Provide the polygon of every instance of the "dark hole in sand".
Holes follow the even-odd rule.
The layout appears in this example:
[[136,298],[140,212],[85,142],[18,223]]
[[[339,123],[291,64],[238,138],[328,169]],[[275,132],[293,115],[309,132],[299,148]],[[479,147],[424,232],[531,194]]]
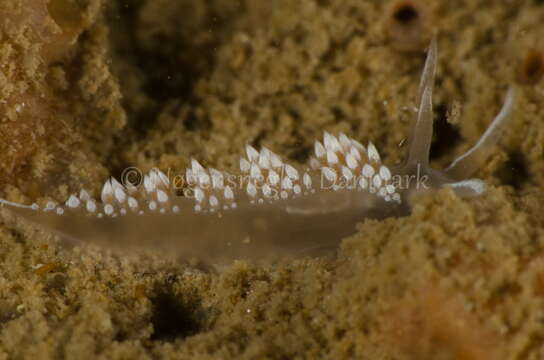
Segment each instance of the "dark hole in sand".
[[150,340],[163,341],[172,341],[176,339],[183,338],[196,334],[204,330],[203,311],[199,306],[197,300],[189,301],[169,292],[162,292],[151,299],[153,306],[153,312],[151,320],[154,330]]
[[334,106],[331,110],[332,113],[336,121],[338,121],[338,122],[343,120],[347,117],[341,107],[337,106]]
[[526,159],[521,151],[516,150],[509,154],[509,158],[498,171],[498,176],[503,184],[511,185],[514,189],[519,190],[523,187],[524,184],[528,182],[529,178],[529,172]]
[[189,131],[203,131],[211,129],[212,125],[210,119],[206,116],[198,116],[192,108],[183,119],[183,124],[185,128]]
[[407,24],[411,23],[414,21],[419,17],[417,9],[411,4],[410,3],[406,3],[401,5],[394,11],[393,16],[396,21],[400,23]]
[[306,163],[310,157],[310,156],[312,152],[312,148],[307,147],[300,145],[301,146],[297,146],[291,155],[290,158],[298,162],[302,163]]
[[448,153],[462,140],[459,132],[452,124],[447,121],[447,107],[441,103],[435,107],[434,132],[433,140],[431,145],[430,158],[432,160],[437,159]]
[[544,63],[542,62],[542,58],[538,56],[532,56],[527,60],[526,71],[527,75],[530,77],[534,77],[543,72]]
[[521,83],[528,84],[532,84],[536,83],[541,79],[544,74],[544,53],[541,51],[533,49],[529,50],[522,63],[518,71],[518,78]]

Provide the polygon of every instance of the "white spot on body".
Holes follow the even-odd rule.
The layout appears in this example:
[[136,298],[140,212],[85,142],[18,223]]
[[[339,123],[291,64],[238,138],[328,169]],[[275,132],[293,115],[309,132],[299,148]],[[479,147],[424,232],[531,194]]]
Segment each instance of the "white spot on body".
[[216,207],[219,205],[219,201],[215,195],[211,195],[209,199],[209,203],[211,205],[209,206]]
[[380,168],[379,173],[381,177],[384,181],[389,181],[391,178],[391,173],[389,169],[385,166],[382,165]]
[[88,212],[94,213],[96,210],[96,202],[90,199],[86,201],[86,208]]
[[317,158],[323,158],[326,154],[326,150],[324,146],[318,141],[316,141],[314,145],[314,149],[315,155]]
[[270,170],[268,174],[268,180],[269,184],[274,186],[275,185],[279,183],[280,179],[280,177],[276,171],[272,170]]
[[45,205],[44,211],[50,211],[54,209],[55,209],[56,205],[53,201],[49,201],[48,203],[47,201],[46,207]]
[[331,182],[335,182],[337,180],[337,176],[336,171],[331,168],[327,167],[323,167],[321,168],[323,176],[325,176],[326,179]]
[[380,188],[382,184],[382,180],[380,176],[377,173],[373,178],[373,185],[376,189]]
[[234,194],[230,186],[226,186],[224,190],[224,198],[228,200],[233,200],[234,198]]
[[368,178],[372,177],[373,176],[375,172],[374,168],[370,165],[369,164],[365,164],[362,169],[362,175]]
[[127,197],[126,193],[124,192],[122,188],[117,187],[116,189],[115,187],[114,193],[116,200],[120,203],[124,203]]
[[340,133],[338,137],[340,144],[346,152],[348,150],[351,145],[351,141],[350,140],[344,133]]
[[268,184],[264,184],[262,188],[262,192],[264,196],[268,198],[271,197],[272,197],[272,190],[270,186]]
[[211,183],[211,181],[210,177],[207,172],[203,171],[198,173],[198,180],[201,187],[206,189],[210,187]]
[[256,164],[252,164],[250,171],[250,177],[256,180],[260,180],[262,178],[262,174],[260,169],[258,165]]
[[310,166],[313,170],[317,170],[321,167],[321,163],[316,159],[315,158],[311,158],[310,161]]
[[248,158],[250,162],[255,162],[258,160],[259,156],[259,154],[257,150],[251,146],[250,145],[246,145],[246,153]]
[[272,167],[278,169],[276,168],[280,168],[283,166],[283,162],[282,162],[280,157],[277,155],[271,152],[270,157]]
[[346,156],[346,163],[349,168],[352,169],[352,170],[357,168],[358,164],[358,162],[356,158],[350,153]]
[[357,161],[359,161],[361,160],[361,156],[359,150],[355,146],[350,149],[349,155],[353,156]]
[[155,184],[154,183],[148,175],[144,175],[143,184],[144,184],[144,188],[148,194],[154,192],[155,188]]
[[359,181],[359,186],[362,188],[360,189],[366,190],[368,187],[368,181],[365,177],[361,177]]
[[247,173],[250,169],[251,167],[251,163],[244,158],[241,158],[240,161],[240,169],[243,173]]
[[131,209],[135,209],[138,208],[138,203],[136,199],[132,197],[129,197],[128,200],[128,204]]
[[271,162],[269,155],[266,151],[265,148],[263,148],[259,157],[258,164],[261,169],[266,169],[270,168]]
[[79,207],[80,203],[80,201],[76,196],[72,195],[71,195],[67,201],[66,204],[69,208],[75,209],[75,208]]
[[332,166],[333,165],[337,164],[339,161],[338,157],[334,151],[329,150],[328,152],[327,150],[327,160],[328,164]]
[[192,171],[197,174],[204,172],[205,172],[205,170],[203,166],[195,159],[192,159],[191,161]]
[[342,168],[342,174],[344,178],[348,181],[349,181],[353,178],[353,174],[351,170],[348,168],[344,166]]
[[288,177],[294,180],[298,180],[299,179],[299,175],[297,170],[292,166],[287,164],[286,166],[285,164],[285,170]]
[[337,138],[325,131],[324,136],[324,144],[326,149],[335,152],[340,151],[338,152],[342,152],[342,148]]
[[312,181],[310,175],[307,173],[305,173],[303,177],[303,184],[308,188],[310,188],[312,185]]
[[111,216],[114,212],[114,207],[110,204],[106,204],[104,207],[104,213],[107,215]]
[[281,188],[287,190],[291,190],[293,186],[293,184],[292,180],[288,177],[284,177],[282,181]]
[[376,148],[372,142],[369,142],[367,152],[368,159],[375,162],[380,162],[380,157],[378,152]]
[[157,193],[157,199],[160,203],[164,203],[168,201],[169,198],[167,194],[162,190],[158,190]]
[[246,189],[247,194],[251,197],[255,197],[257,194],[257,190],[254,184],[252,183],[248,183]]
[[156,172],[159,178],[165,187],[169,187],[170,183],[169,179],[168,178],[163,172],[158,169],[155,169]]
[[212,169],[210,170],[212,182],[212,187],[215,189],[223,189],[224,185],[224,177],[222,173],[214,169]]
[[198,188],[195,188],[194,191],[194,196],[196,201],[198,202],[202,202],[204,200],[205,196],[205,195],[202,189]]

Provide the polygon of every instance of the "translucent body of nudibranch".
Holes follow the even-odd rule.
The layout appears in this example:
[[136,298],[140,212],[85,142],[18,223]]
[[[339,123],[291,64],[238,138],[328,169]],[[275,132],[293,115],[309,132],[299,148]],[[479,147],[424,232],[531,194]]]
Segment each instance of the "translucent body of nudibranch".
[[[436,43],[434,39],[429,48],[417,98],[418,111],[413,121],[407,159],[403,165],[390,168],[383,164],[377,149],[371,142],[366,146],[342,134],[335,136],[325,133],[323,142],[316,141],[314,154],[306,167],[297,167],[286,163],[276,154],[264,147],[259,151],[248,145],[240,162],[240,175],[233,175],[214,169],[206,169],[194,159],[185,174],[190,196],[178,196],[170,180],[160,170],[151,170],[138,186],[123,185],[113,178],[106,181],[99,200],[93,199],[85,190],[73,195],[63,204],[49,203],[44,206],[16,204],[3,199],[0,203],[17,215],[78,241],[100,242],[106,244],[149,244],[177,251],[183,257],[213,262],[222,259],[258,259],[270,257],[290,257],[317,253],[335,246],[343,237],[354,233],[356,224],[366,218],[381,218],[409,214],[409,196],[415,189],[450,187],[460,196],[476,196],[485,191],[484,182],[469,178],[483,163],[496,143],[512,111],[515,92],[510,88],[502,109],[476,144],[444,170],[431,169],[429,165],[429,153],[432,135],[432,95],[437,56]],[[404,179],[424,179],[425,184]]]

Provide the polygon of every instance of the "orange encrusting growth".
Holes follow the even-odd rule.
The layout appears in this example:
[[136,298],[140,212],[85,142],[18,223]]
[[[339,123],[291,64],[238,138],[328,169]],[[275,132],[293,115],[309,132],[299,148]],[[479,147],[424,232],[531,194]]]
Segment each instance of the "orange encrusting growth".
[[544,51],[539,50],[535,49],[529,49],[518,66],[517,71],[517,81],[522,84],[535,84],[541,80],[544,75]]
[[465,310],[458,301],[436,288],[422,289],[419,294],[412,297],[407,297],[398,303],[398,308],[391,312],[390,324],[394,342],[403,359],[449,359],[470,360],[497,359],[497,340],[490,331],[486,331],[470,313]]
[[[12,182],[17,178],[27,176],[34,156],[47,152],[47,144],[53,144],[69,133],[66,122],[62,115],[66,102],[51,85],[51,77],[50,66],[64,58],[73,47],[78,36],[87,25],[79,15],[75,3],[63,0],[44,1],[21,0],[16,5],[4,3],[0,5],[0,150],[2,157],[0,164],[0,182]],[[66,13],[60,9],[72,9]]]

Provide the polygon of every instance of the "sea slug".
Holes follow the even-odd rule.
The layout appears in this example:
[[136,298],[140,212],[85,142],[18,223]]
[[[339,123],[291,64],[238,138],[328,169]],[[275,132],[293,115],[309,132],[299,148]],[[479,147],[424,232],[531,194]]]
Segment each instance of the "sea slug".
[[48,202],[45,206],[19,204],[0,199],[0,203],[15,214],[77,241],[90,241],[108,244],[151,244],[177,250],[182,257],[214,262],[223,259],[259,259],[269,257],[290,257],[317,253],[335,246],[344,237],[353,233],[356,224],[366,218],[382,218],[410,214],[410,195],[416,191],[448,187],[463,197],[480,195],[486,190],[482,180],[470,178],[486,160],[506,124],[514,105],[514,88],[509,90],[502,109],[476,144],[444,170],[431,169],[429,165],[429,154],[432,135],[432,97],[437,58],[436,40],[432,39],[417,94],[418,109],[409,139],[407,160],[402,166],[389,167],[383,164],[377,149],[371,142],[366,146],[342,134],[335,136],[325,133],[323,142],[316,141],[314,154],[305,168],[288,165],[277,155],[265,147],[258,151],[247,144],[245,156],[240,159],[240,176],[202,167],[195,159],[183,175],[185,195],[179,197],[173,180],[155,168],[144,176],[141,185],[122,184],[113,178],[105,181],[99,201],[94,199],[85,190],[73,195],[63,204]]

